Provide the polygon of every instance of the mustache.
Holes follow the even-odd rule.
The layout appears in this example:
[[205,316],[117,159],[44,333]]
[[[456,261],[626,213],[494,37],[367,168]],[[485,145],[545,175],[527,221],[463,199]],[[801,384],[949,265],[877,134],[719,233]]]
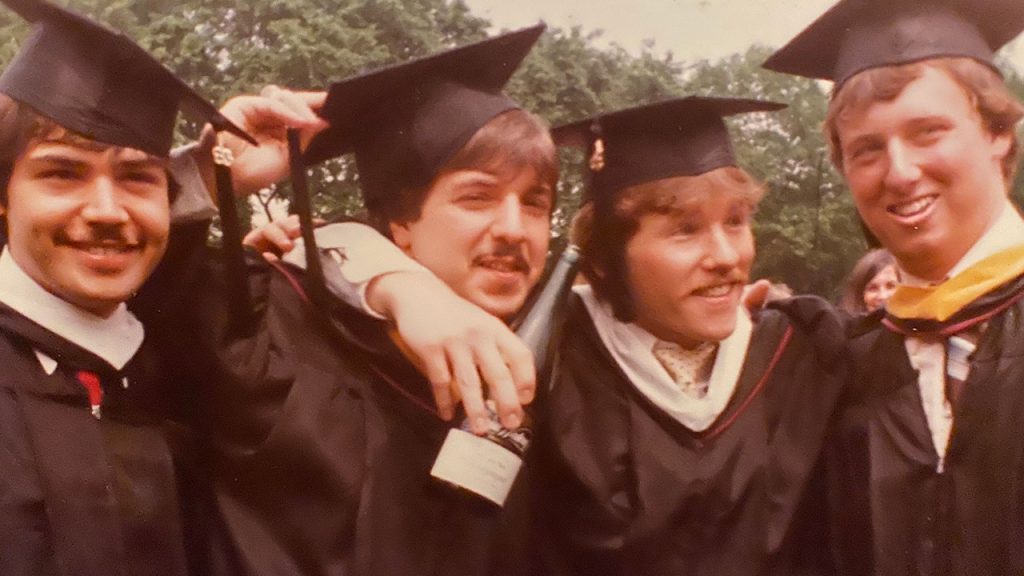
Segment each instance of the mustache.
[[749,274],[738,271],[725,271],[714,276],[714,279],[702,284],[699,289],[707,288],[727,283],[745,284],[749,283]]
[[474,264],[487,264],[493,260],[507,260],[511,259],[511,267],[515,270],[527,274],[531,271],[531,267],[520,247],[512,244],[503,243],[496,246],[492,252],[474,258]]
[[141,244],[141,240],[137,234],[127,234],[121,225],[89,225],[83,230],[73,232],[66,229],[58,230],[55,235],[55,239],[58,243],[74,245],[105,245],[132,246]]

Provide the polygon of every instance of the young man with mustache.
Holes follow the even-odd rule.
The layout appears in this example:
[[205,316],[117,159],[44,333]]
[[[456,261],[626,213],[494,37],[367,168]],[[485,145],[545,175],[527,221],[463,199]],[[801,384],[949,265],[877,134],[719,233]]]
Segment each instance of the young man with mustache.
[[[234,559],[244,573],[263,574],[283,567],[295,573],[424,574],[496,574],[528,572],[523,558],[525,501],[522,487],[515,488],[504,509],[465,503],[463,495],[431,478],[429,470],[452,423],[455,399],[445,396],[453,379],[473,383],[461,397],[477,431],[491,426],[478,382],[503,380],[507,385],[491,390],[507,426],[519,426],[518,393],[533,394],[531,385],[519,391],[512,383],[533,384],[530,356],[503,324],[517,312],[543,271],[558,167],[547,127],[500,91],[543,30],[538,26],[345,80],[332,86],[319,114],[331,125],[311,140],[303,158],[310,163],[353,152],[369,217],[393,238],[392,252],[411,255],[418,265],[401,264],[367,288],[366,299],[408,335],[407,317],[421,324],[421,332],[441,333],[462,319],[444,314],[486,315],[501,331],[484,328],[476,341],[459,340],[441,354],[408,354],[387,324],[332,299],[318,300],[314,276],[289,265],[307,263],[300,249],[278,264],[248,263],[256,322],[239,332],[224,331],[224,300],[203,297],[183,329],[217,354],[203,362],[214,376],[208,411],[218,439],[216,491],[221,514],[230,532]],[[365,273],[345,259],[346,244],[334,238],[341,225],[324,226],[315,231],[329,290],[341,279],[357,282]],[[209,290],[223,275],[193,274],[199,290]],[[456,293],[472,302],[443,307],[439,299],[455,300]],[[410,292],[410,272],[427,279]],[[290,100],[289,92],[273,88],[274,99]],[[419,308],[419,314],[408,314],[403,305]],[[442,388],[439,408],[433,396]],[[431,270],[441,282],[420,272]]]
[[179,448],[177,434],[168,433],[168,422],[182,417],[177,400],[186,392],[160,387],[159,366],[142,324],[125,306],[159,264],[169,242],[169,204],[177,196],[169,152],[179,107],[200,111],[201,118],[236,131],[215,109],[131,41],[83,17],[45,2],[4,2],[36,26],[0,79],[4,110],[0,124],[0,220],[5,241],[0,258],[0,438],[0,571],[10,576],[144,574],[186,575],[195,565],[187,541],[207,536],[185,518],[191,504],[179,480],[191,455]]
[[555,573],[578,574],[716,575],[825,574],[829,568],[825,535],[815,524],[825,519],[818,463],[830,416],[841,392],[842,372],[829,370],[843,343],[814,323],[797,324],[775,310],[749,316],[740,301],[755,256],[752,217],[764,189],[736,163],[723,117],[739,113],[780,109],[780,105],[765,102],[692,97],[614,112],[552,130],[557,143],[582,146],[589,155],[587,199],[573,224],[573,241],[581,247],[587,286],[578,286],[568,320],[574,334],[560,345],[560,374],[549,394],[539,441],[543,465],[539,493]]
[[1019,160],[1015,127],[1024,114],[1024,106],[1009,92],[993,62],[993,52],[1024,29],[1024,5],[1018,2],[859,2],[842,0],[765,63],[768,69],[835,81],[825,127],[836,166],[846,178],[859,213],[870,231],[896,258],[901,284],[883,311],[869,316],[851,330],[850,350],[854,365],[849,402],[840,415],[832,445],[833,536],[841,574],[1018,574],[1024,569],[1021,539],[1024,532],[1024,441],[1019,428],[1024,416],[1024,368],[1020,320],[1024,307],[1024,222],[1007,196]]

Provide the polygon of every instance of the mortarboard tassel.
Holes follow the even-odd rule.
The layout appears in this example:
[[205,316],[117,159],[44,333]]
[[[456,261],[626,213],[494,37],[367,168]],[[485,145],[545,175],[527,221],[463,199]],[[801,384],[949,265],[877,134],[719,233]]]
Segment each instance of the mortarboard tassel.
[[293,196],[292,209],[299,217],[301,235],[305,248],[307,282],[305,288],[313,304],[324,309],[327,303],[327,291],[315,238],[311,202],[301,148],[299,132],[294,129],[288,129],[287,134],[289,150],[289,158]]
[[249,294],[248,283],[242,238],[230,170],[234,159],[230,149],[220,144],[219,140],[212,150],[215,170],[217,203],[220,215],[222,234],[222,247],[227,278],[227,296],[229,303],[231,328],[244,332],[249,327],[252,311]]

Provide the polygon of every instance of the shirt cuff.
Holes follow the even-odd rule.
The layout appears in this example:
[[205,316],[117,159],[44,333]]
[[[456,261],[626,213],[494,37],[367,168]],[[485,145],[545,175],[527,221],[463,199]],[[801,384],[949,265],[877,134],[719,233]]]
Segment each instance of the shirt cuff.
[[[366,299],[366,291],[372,280],[383,275],[398,272],[429,272],[425,267],[408,256],[394,244],[371,227],[361,223],[347,222],[327,225],[316,229],[314,233],[320,253],[327,287],[336,296],[346,303],[375,318],[387,319],[370,307]],[[306,264],[305,247],[299,238],[294,249],[283,257],[284,261],[304,269]]]
[[192,153],[198,144],[194,143],[174,149],[171,153],[169,169],[171,176],[179,186],[180,190],[170,207],[170,215],[172,224],[183,224],[212,219],[218,212],[213,200],[204,182]]

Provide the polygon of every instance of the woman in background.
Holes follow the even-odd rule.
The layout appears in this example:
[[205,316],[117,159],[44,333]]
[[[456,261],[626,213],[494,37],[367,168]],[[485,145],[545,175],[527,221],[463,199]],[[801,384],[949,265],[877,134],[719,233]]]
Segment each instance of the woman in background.
[[865,254],[855,265],[847,281],[845,290],[839,305],[842,309],[852,314],[864,314],[882,308],[897,286],[898,280],[893,256],[886,249],[875,249]]

